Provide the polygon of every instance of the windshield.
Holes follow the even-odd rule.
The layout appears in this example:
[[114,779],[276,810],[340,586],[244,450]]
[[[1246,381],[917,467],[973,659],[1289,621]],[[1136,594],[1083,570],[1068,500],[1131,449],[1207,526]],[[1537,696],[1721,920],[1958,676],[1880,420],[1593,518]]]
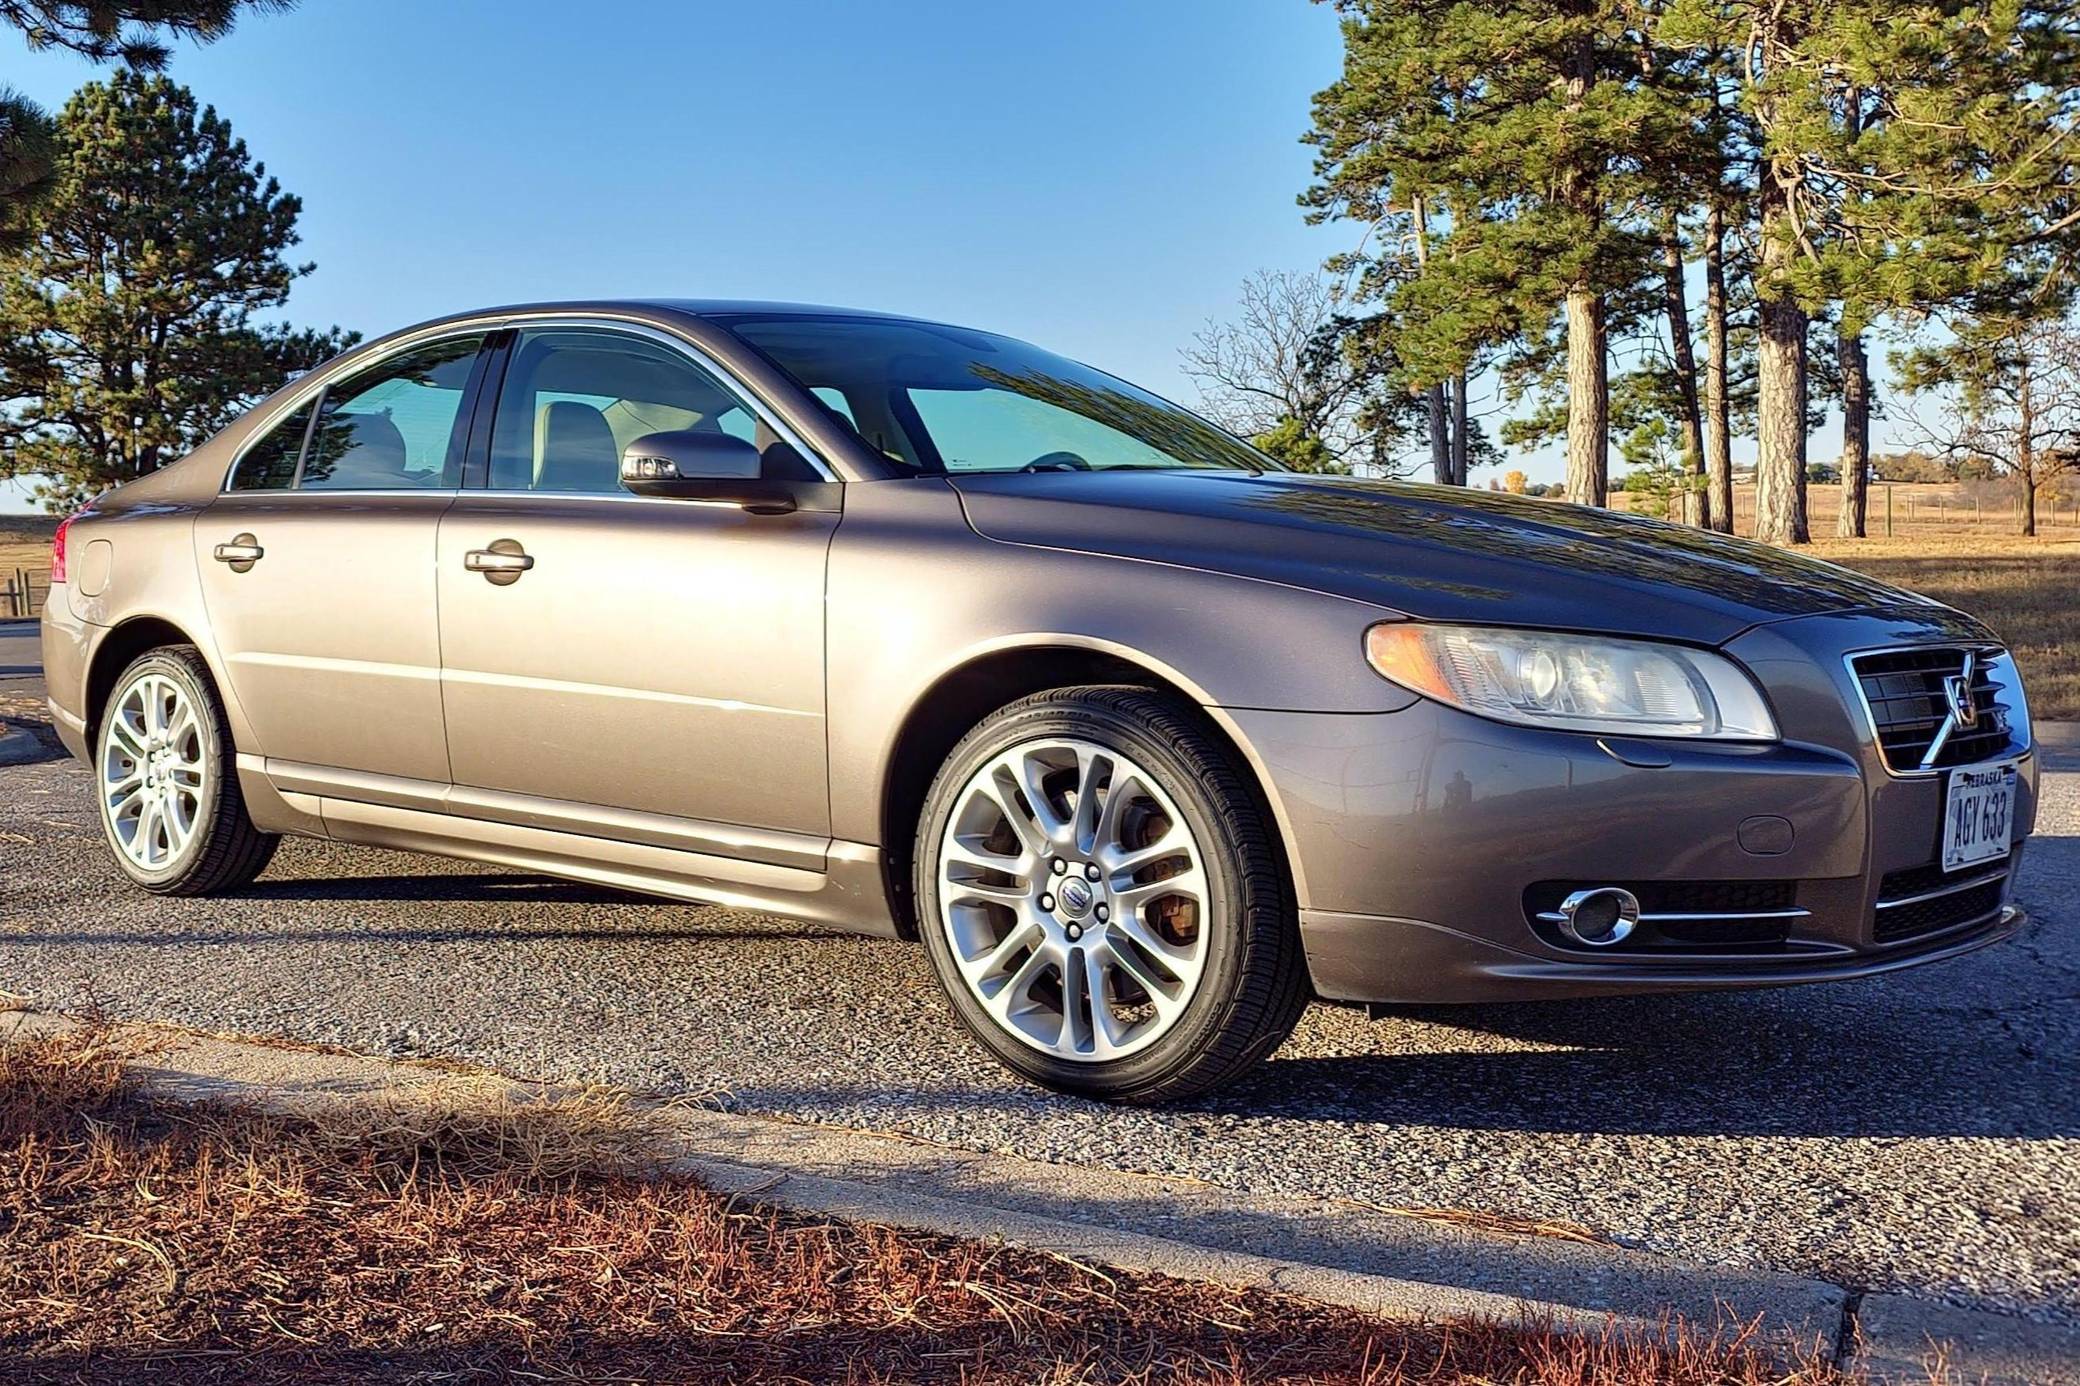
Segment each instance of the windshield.
[[718,319],[809,391],[870,446],[902,465],[927,473],[1205,468],[1275,471],[1279,465],[1203,419],[1111,376],[1006,337],[934,324],[878,318],[744,315]]

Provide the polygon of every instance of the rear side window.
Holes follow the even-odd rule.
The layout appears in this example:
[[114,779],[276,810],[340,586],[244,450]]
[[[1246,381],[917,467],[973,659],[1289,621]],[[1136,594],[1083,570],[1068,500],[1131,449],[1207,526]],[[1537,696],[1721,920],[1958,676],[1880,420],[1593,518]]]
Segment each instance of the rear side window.
[[306,404],[278,423],[244,453],[233,476],[229,490],[240,491],[288,489],[294,484],[298,463],[314,409],[314,402]]
[[327,388],[302,462],[299,489],[393,490],[459,487],[467,428],[460,411],[482,335],[446,339],[396,356]]

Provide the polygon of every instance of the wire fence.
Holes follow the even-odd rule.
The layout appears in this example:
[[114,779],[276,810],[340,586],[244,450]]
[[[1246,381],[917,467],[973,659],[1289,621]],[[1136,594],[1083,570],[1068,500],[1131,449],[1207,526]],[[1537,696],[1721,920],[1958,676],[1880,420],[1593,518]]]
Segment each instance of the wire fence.
[[[2023,516],[2023,499],[2012,494],[1972,495],[1962,489],[1923,484],[1875,483],[1868,493],[1866,531],[1869,536],[1895,538],[2019,534]],[[2047,490],[2037,500],[2036,523],[2040,537],[2080,538],[2080,495]],[[1839,485],[1814,483],[1808,487],[1807,508],[1810,526],[1815,538],[1833,535],[1840,501]],[[1752,486],[1736,486],[1734,496],[1734,532],[1749,536],[1754,530],[1755,494]],[[1610,496],[1612,507],[1659,515],[1648,498],[1619,492]]]
[[0,618],[30,618],[40,615],[50,590],[50,573],[48,569],[32,569],[17,567],[0,574]]

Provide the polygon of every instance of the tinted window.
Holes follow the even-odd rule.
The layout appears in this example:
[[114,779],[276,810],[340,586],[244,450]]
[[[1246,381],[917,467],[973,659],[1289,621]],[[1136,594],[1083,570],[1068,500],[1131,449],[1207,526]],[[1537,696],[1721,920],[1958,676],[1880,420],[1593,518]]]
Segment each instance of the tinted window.
[[1116,378],[1009,338],[936,324],[880,318],[748,315],[720,320],[828,405],[834,391],[849,407],[839,412],[869,445],[900,462],[928,472],[1176,468],[1280,470],[1277,463],[1197,416]]
[[243,454],[232,479],[230,489],[236,491],[286,489],[293,485],[305,437],[314,407],[314,401],[305,405],[277,424]]
[[302,489],[389,490],[456,487],[459,483],[464,445],[461,406],[481,335],[443,340],[392,358],[327,388],[304,460],[299,484]]
[[490,484],[493,489],[601,493],[620,492],[619,457],[630,442],[647,433],[681,429],[714,430],[769,448],[778,441],[719,380],[670,347],[644,338],[608,331],[572,329],[523,330],[514,345],[492,430]]
[[1156,468],[1180,466],[1165,453],[1138,438],[1065,406],[1005,389],[910,389],[904,391],[948,471],[1015,471],[1032,464],[1049,469],[1116,467]]

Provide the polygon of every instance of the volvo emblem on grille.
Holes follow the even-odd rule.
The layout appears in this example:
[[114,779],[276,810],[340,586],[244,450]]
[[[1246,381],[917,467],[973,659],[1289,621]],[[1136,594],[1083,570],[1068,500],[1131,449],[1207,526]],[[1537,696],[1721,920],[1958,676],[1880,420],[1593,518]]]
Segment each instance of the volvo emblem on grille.
[[[1975,730],[1980,718],[1980,710],[1974,688],[1977,654],[1966,650],[1960,672],[1943,678],[1940,687],[1947,713],[1921,760],[1919,769],[1926,771],[1939,765],[1946,746],[1953,734]],[[1996,710],[1996,730],[2005,730]]]
[[1968,662],[1966,673],[1947,677],[1945,681],[1945,693],[1950,715],[1960,730],[1969,730],[1975,728],[1979,719],[1979,710],[1970,678],[1970,666]]

